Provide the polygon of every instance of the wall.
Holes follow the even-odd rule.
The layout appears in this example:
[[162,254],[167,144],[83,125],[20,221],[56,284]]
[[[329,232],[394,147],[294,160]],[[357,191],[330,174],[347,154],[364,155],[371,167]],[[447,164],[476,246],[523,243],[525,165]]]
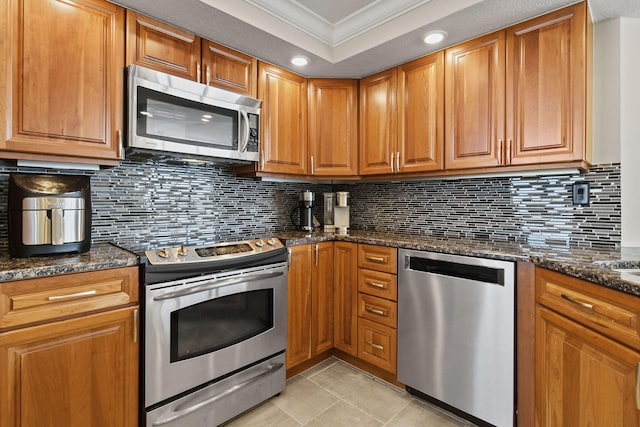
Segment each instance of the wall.
[[[604,248],[620,248],[620,169],[618,164],[594,166],[587,174],[517,177],[479,178],[342,185],[339,189],[350,192],[351,202],[352,226],[361,229],[406,232],[429,236],[462,238],[524,243],[535,246],[548,246]],[[589,206],[573,206],[572,201],[572,184],[578,181],[589,182],[591,198]]]
[[640,58],[637,54],[638,44],[640,37],[640,19],[624,18],[617,18],[598,23],[595,27],[594,54],[594,163],[621,162],[621,242],[623,246],[640,246],[640,222],[637,218],[640,207],[640,197],[638,197],[638,184],[640,180],[640,170],[637,166],[637,160],[640,156],[640,121],[637,116],[640,109],[640,87],[637,83],[638,68],[640,70]]
[[[522,177],[475,178],[398,182],[345,184],[333,186],[333,190],[345,190],[351,193],[351,224],[354,229],[407,232],[413,234],[527,243],[532,245],[577,246],[599,248],[616,248],[620,246],[620,164],[598,165],[587,174]],[[186,166],[154,161],[126,160],[119,167],[86,173],[91,175],[93,206],[93,242],[108,241],[133,249],[165,246],[168,242],[192,244],[266,236],[278,231],[294,229],[289,216],[297,204],[298,194],[308,188],[316,193],[316,216],[322,221],[322,192],[331,190],[332,186],[274,182],[261,182],[253,179],[236,177],[229,166]],[[591,202],[589,206],[573,206],[571,200],[571,185],[577,181],[588,181],[591,187]],[[0,162],[0,205],[6,206],[8,172],[43,172],[38,170],[13,167],[11,162]],[[0,219],[0,246],[7,246],[7,218],[4,214]]]
[[[271,235],[277,231],[294,229],[289,215],[297,205],[298,195],[308,187],[318,192],[329,191],[330,186],[292,183],[267,183],[248,178],[237,178],[230,166],[188,166],[159,161],[127,160],[118,167],[85,173],[91,176],[93,217],[92,238],[93,242],[108,241],[133,249],[165,246],[168,242],[194,244],[216,241],[226,241]],[[12,162],[0,162],[0,206],[7,206],[8,172],[59,173],[55,170],[39,170],[31,168],[15,168]],[[3,214],[0,218],[0,246],[7,246],[7,217]],[[318,218],[322,217],[321,196],[314,212]],[[83,172],[65,171],[76,174]]]
[[640,158],[640,85],[638,85],[638,75],[640,68],[640,57],[638,53],[640,38],[640,19],[620,18],[620,73],[621,86],[620,95],[621,114],[620,123],[622,175],[622,242],[624,246],[640,246],[640,222],[638,218],[640,211],[640,194],[638,185],[640,181],[640,169],[637,162]]

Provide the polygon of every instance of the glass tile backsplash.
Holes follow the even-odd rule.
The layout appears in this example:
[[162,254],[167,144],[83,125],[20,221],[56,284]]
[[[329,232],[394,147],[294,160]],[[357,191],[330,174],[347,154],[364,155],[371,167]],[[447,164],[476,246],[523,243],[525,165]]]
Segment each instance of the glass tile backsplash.
[[[290,216],[297,203],[299,193],[307,189],[316,192],[315,216],[322,222],[322,191],[350,191],[351,225],[353,229],[406,232],[414,234],[525,242],[535,245],[544,244],[597,247],[619,247],[621,238],[620,197],[620,164],[595,165],[588,173],[529,177],[498,177],[340,184],[336,185],[300,183],[269,182],[237,177],[231,167],[223,165],[189,166],[158,160],[128,159],[116,167],[93,172],[61,171],[67,174],[79,173],[91,175],[93,212],[92,240],[111,242],[132,248],[159,247],[171,242],[190,244],[267,236],[275,232],[294,229]],[[9,172],[55,173],[60,171],[16,167],[14,162],[0,160],[0,204],[6,214],[8,178]],[[585,180],[590,186],[590,205],[572,205],[572,183]],[[7,214],[0,216],[0,246],[7,246]]]

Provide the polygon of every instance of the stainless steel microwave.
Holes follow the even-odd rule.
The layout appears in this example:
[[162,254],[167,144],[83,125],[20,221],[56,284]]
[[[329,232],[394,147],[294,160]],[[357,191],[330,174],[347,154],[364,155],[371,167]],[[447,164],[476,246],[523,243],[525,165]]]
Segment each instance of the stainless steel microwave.
[[128,99],[127,149],[171,153],[183,158],[191,156],[215,158],[241,162],[255,162],[259,160],[260,147],[259,134],[261,101],[232,92],[131,64],[127,69]]

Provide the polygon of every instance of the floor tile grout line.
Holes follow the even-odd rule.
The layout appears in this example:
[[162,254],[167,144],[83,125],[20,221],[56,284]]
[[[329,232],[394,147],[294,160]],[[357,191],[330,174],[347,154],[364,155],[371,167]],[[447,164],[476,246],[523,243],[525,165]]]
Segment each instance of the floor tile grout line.
[[409,407],[413,401],[415,399],[410,399],[405,406],[400,409],[397,413],[386,422],[383,422],[383,426],[382,427],[388,426],[391,423],[397,418],[398,418],[403,411]]
[[[337,362],[330,365],[333,366],[338,363],[342,364],[344,366],[355,371],[371,381],[380,383],[384,386],[388,386],[390,389],[399,394],[405,394],[410,397],[409,404],[414,398],[409,393],[394,385],[376,377],[372,374],[358,368],[340,359],[336,358]],[[372,419],[384,425],[385,422],[376,418],[372,415],[367,413],[361,409],[347,401],[339,395],[317,383],[310,379],[316,376],[315,374],[310,377],[305,377],[310,382],[341,400],[345,403],[363,413]],[[391,418],[392,419],[397,416],[401,411],[400,411]],[[401,409],[406,409],[406,405]],[[327,369],[323,369],[321,373]]]

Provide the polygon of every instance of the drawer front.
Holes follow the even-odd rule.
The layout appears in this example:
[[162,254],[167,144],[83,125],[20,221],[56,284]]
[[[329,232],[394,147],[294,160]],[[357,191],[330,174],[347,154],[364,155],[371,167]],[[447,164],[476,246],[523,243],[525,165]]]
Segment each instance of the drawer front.
[[122,268],[87,272],[8,282],[0,284],[0,329],[12,328],[45,321],[55,320],[79,314],[137,303],[139,286],[138,267]]
[[358,244],[358,267],[373,270],[386,272],[396,274],[397,270],[397,252],[396,248],[374,245]]
[[358,316],[393,328],[397,328],[397,303],[395,302],[365,294],[359,293],[358,298]]
[[394,374],[396,373],[397,335],[395,329],[364,319],[358,319],[358,357],[363,360]]
[[592,328],[611,338],[616,339],[640,351],[640,325],[638,321],[640,314],[640,298],[566,275],[541,268],[536,268],[536,301],[541,304],[570,318],[585,326]]
[[393,274],[363,269],[358,269],[358,291],[383,298],[395,301],[397,300],[397,277]]

